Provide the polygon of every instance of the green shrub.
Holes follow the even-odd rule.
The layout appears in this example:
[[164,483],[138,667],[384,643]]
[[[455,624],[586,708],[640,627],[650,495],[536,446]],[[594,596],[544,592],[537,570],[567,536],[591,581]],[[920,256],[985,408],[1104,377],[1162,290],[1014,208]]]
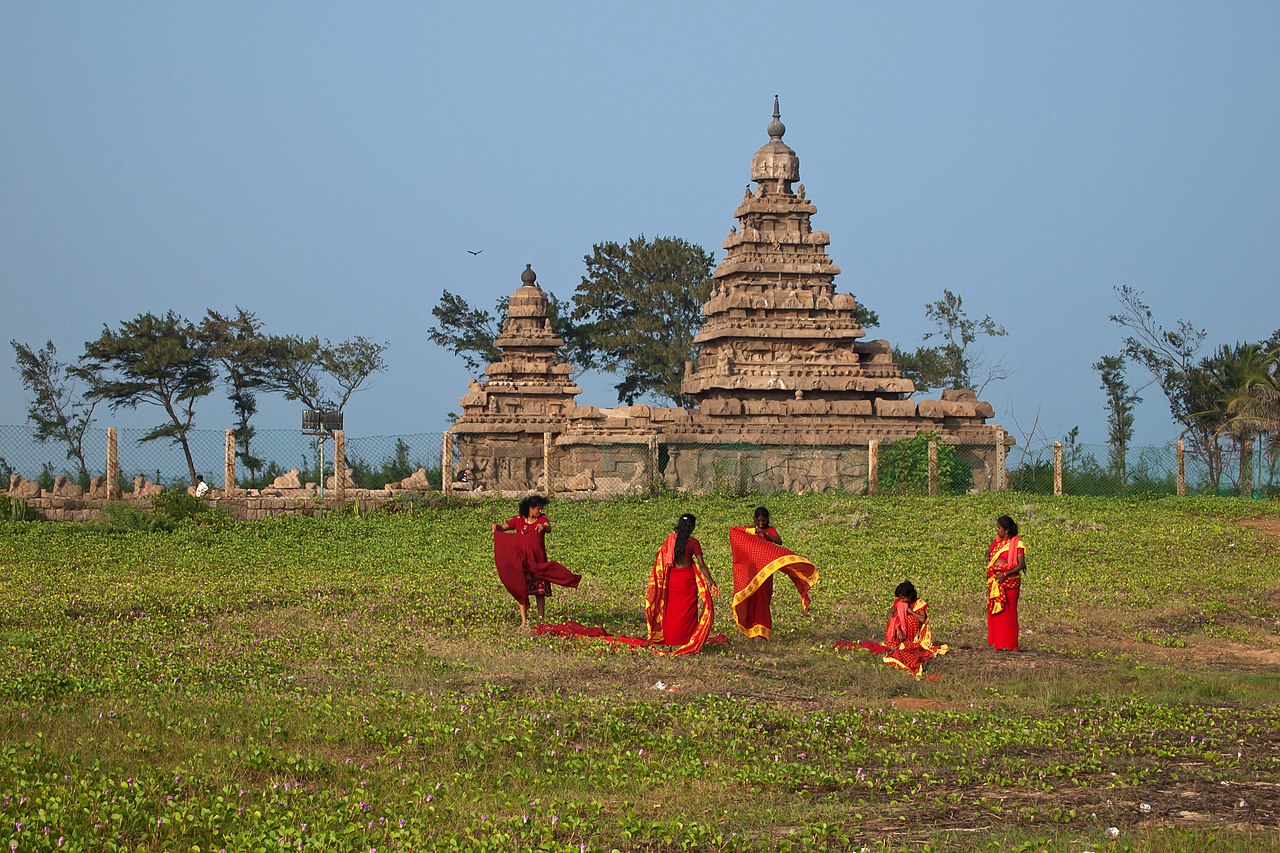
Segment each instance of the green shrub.
[[943,494],[966,494],[972,484],[972,467],[960,458],[959,451],[955,446],[943,443],[939,435],[932,432],[922,432],[911,437],[893,442],[881,448],[878,480],[880,492],[887,495],[928,494],[928,449],[930,441],[937,442],[938,476],[939,491]]

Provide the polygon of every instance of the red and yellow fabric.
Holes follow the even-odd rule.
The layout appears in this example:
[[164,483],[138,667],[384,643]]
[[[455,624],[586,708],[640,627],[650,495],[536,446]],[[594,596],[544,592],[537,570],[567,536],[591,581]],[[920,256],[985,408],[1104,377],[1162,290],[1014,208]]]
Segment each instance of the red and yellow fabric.
[[918,677],[922,676],[924,663],[936,656],[945,654],[950,650],[946,644],[934,646],[928,622],[927,602],[918,599],[912,606],[899,598],[890,609],[885,632],[885,647],[888,652],[882,659],[884,663],[905,670]]
[[[676,534],[671,533],[656,554],[647,587],[645,611],[649,645],[677,646],[669,655],[688,655],[697,653],[708,637],[714,618],[714,608],[710,587],[702,573],[694,564],[694,555],[701,553],[700,543],[692,537],[687,541],[684,558],[692,565],[686,567],[674,566]],[[703,607],[698,611],[699,600]]]
[[529,583],[530,578],[575,589],[582,578],[557,562],[547,560],[541,531],[530,535],[523,535],[498,532],[493,533],[495,564],[502,584],[519,604],[528,607]]
[[986,572],[988,625],[988,644],[997,649],[1018,649],[1018,633],[1017,602],[1020,590],[1021,573],[1017,572],[1007,576],[1002,580],[997,577],[997,573],[1017,569],[1020,555],[1025,555],[1025,549],[1018,535],[1006,539],[997,538],[990,544]]
[[753,527],[732,527],[729,533],[733,564],[734,590],[732,609],[737,627],[748,637],[770,637],[772,629],[771,602],[773,576],[780,571],[790,577],[800,595],[803,606],[807,612],[810,602],[809,592],[819,581],[819,573],[811,561],[758,535]]

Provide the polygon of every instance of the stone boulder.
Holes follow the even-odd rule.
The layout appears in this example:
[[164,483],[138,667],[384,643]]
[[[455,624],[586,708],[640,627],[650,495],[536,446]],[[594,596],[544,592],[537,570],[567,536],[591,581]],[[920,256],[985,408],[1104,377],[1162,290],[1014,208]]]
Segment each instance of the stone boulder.
[[268,488],[282,490],[302,488],[302,484],[299,469],[295,468],[284,474],[276,478]]
[[24,500],[29,499],[41,497],[42,490],[38,482],[28,481],[17,474],[11,474],[8,493],[10,497]]
[[384,489],[389,490],[427,491],[431,488],[425,468],[419,468],[409,476],[399,481],[391,483],[385,484]]

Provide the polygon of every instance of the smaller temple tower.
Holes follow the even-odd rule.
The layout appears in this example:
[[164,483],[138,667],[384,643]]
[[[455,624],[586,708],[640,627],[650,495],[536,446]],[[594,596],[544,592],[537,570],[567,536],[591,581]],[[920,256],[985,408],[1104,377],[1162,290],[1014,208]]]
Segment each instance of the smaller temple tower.
[[567,417],[582,389],[571,381],[572,366],[560,359],[558,350],[565,342],[553,331],[547,311],[548,301],[530,264],[521,275],[521,286],[511,295],[502,329],[494,344],[503,352],[501,360],[486,367],[484,382],[471,380],[468,392],[460,400],[464,412],[452,429],[462,460],[462,467],[468,470],[476,489],[523,490],[543,479],[548,441],[566,427]]

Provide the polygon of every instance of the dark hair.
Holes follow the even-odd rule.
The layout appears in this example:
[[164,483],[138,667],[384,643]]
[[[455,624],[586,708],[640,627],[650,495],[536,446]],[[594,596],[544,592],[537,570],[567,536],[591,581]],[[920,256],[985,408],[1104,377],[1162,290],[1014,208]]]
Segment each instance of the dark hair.
[[914,603],[918,598],[916,589],[910,581],[904,581],[896,587],[894,593],[896,597],[906,599],[909,603]]
[[536,507],[544,507],[548,504],[548,499],[538,494],[531,494],[522,500],[519,506],[518,512],[521,517],[528,517],[530,510]]
[[683,560],[685,549],[689,539],[696,526],[696,518],[693,514],[685,513],[679,517],[674,529],[676,536],[674,548],[674,562],[678,564]]
[[762,506],[755,508],[753,515],[753,522],[756,517],[764,516],[764,526],[768,528],[770,521],[770,514],[768,509]]
[[1011,536],[1017,536],[1019,532],[1018,524],[1010,517],[1006,515],[1002,515],[996,519],[997,524],[1007,532]]

